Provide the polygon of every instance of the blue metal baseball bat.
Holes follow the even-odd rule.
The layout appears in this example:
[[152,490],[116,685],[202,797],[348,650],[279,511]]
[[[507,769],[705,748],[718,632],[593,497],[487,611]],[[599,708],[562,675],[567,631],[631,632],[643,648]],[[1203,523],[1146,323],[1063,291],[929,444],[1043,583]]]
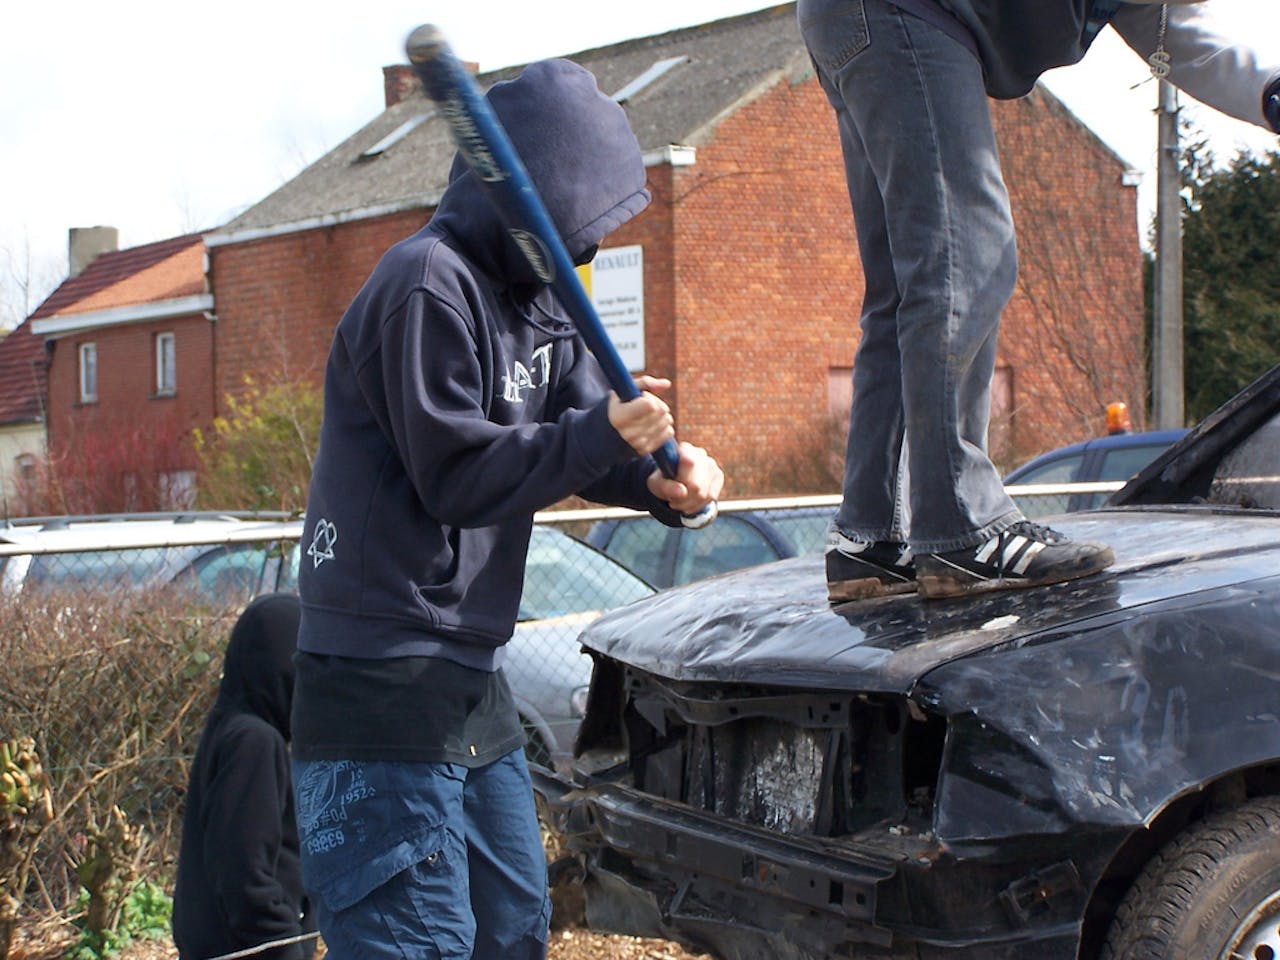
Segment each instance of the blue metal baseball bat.
[[[473,77],[458,60],[438,26],[427,24],[415,28],[406,40],[406,53],[428,96],[437,103],[449,127],[458,150],[506,222],[509,234],[525,255],[538,278],[549,285],[601,367],[609,384],[624,402],[640,397],[640,392],[581,283],[565,245],[516,150]],[[652,455],[665,477],[676,478],[679,454],[674,440],[668,440]],[[701,526],[715,517],[714,504],[685,520],[688,526]]]

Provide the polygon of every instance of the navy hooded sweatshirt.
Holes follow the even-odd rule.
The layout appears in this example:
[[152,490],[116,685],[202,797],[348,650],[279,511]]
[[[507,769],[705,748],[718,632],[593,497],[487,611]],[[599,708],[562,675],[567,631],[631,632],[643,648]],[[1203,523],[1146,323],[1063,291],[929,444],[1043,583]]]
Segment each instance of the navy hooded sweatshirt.
[[[251,601],[237,621],[228,642],[219,692],[198,743],[187,790],[174,896],[173,933],[181,960],[202,960],[314,931],[317,925],[304,900],[289,767],[290,712],[294,677],[293,659],[299,615],[298,600],[291,594],[268,594]],[[301,960],[315,952],[314,939],[254,954],[264,960]]]
[[[597,366],[547,288],[539,283],[474,176],[456,160],[451,181],[429,225],[387,251],[340,321],[328,358],[321,437],[310,489],[299,582],[302,610],[299,649],[307,654],[373,659],[432,656],[489,672],[501,664],[499,652],[514,630],[533,513],[571,495],[649,511],[667,524],[679,517],[646,490],[653,459],[638,458],[607,420],[607,387]],[[566,60],[533,63],[514,81],[497,84],[486,95],[524,161],[573,258],[581,258],[649,203],[642,155],[621,107],[599,91],[590,72]]]

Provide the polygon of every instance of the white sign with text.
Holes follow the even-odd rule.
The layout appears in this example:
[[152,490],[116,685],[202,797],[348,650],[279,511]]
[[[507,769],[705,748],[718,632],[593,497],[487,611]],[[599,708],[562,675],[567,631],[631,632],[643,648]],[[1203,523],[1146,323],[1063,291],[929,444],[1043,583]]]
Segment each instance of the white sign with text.
[[591,299],[609,336],[627,368],[634,373],[645,370],[645,338],[642,245],[601,249],[584,273],[584,281]]

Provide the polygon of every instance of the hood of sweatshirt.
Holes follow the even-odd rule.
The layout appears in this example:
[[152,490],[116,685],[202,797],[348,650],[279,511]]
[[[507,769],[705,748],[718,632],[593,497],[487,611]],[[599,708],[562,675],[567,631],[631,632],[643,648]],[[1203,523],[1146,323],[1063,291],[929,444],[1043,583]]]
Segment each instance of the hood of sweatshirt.
[[233,627],[225,653],[223,675],[214,710],[225,712],[247,712],[256,715],[280,732],[286,741],[290,740],[290,718],[294,681],[293,655],[296,649],[300,610],[298,598],[291,594],[265,594],[250,602]]
[[[532,63],[515,79],[494,84],[485,96],[518,152],[572,259],[579,261],[608,234],[643,210],[650,200],[641,152],[622,107],[600,91],[592,73],[568,60],[556,59]],[[516,287],[539,283],[523,253],[507,233],[496,207],[487,199],[484,186],[456,155],[449,183],[431,223],[448,232],[469,258],[488,272]]]

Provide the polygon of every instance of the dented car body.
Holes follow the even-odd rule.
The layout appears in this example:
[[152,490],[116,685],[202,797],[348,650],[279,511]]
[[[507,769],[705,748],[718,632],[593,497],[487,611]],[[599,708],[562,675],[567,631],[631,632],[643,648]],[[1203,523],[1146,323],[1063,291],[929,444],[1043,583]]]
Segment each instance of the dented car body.
[[[819,558],[788,560],[669,591],[604,616],[581,637],[596,666],[571,777],[535,770],[535,785],[580,866],[592,928],[678,940],[722,958],[1073,958],[1126,956],[1120,917],[1136,916],[1135,879],[1153,872],[1158,853],[1209,817],[1280,794],[1280,367],[1250,387],[1143,471],[1104,509],[1055,518],[1053,525],[1074,538],[1106,541],[1118,556],[1112,569],[1075,583],[944,601],[897,597],[829,606]],[[1277,895],[1241,894],[1240,921],[1202,956],[1275,956],[1246,950],[1274,943],[1280,872],[1279,849],[1275,851],[1276,880],[1257,881]]]

